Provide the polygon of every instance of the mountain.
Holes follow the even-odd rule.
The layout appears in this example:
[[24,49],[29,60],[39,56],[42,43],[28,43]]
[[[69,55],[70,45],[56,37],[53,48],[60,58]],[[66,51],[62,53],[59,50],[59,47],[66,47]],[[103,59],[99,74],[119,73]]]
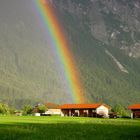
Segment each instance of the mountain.
[[[80,77],[84,87],[87,100],[87,102],[104,102],[111,105],[120,104],[126,105],[140,101],[140,20],[140,4],[139,0],[132,1],[126,0],[104,0],[106,1],[98,0],[49,0],[56,12],[59,20],[64,30],[72,51],[75,57],[76,64],[80,71]],[[20,107],[24,104],[34,104],[38,102],[46,102],[64,103],[71,102],[69,91],[66,91],[65,81],[63,79],[63,74],[58,69],[57,59],[55,56],[54,52],[48,44],[46,36],[39,23],[37,15],[32,7],[32,3],[26,0],[24,1],[14,0],[8,3],[4,2],[0,4],[0,17],[1,15],[0,27],[0,101],[9,103],[11,105]],[[4,6],[9,8],[10,13],[5,10]]]

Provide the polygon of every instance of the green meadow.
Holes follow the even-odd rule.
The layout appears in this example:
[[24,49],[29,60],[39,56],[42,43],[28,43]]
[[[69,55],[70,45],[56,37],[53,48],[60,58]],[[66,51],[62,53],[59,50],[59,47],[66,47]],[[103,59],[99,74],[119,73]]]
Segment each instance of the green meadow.
[[135,120],[129,119],[110,119],[96,118],[64,117],[55,117],[57,116],[46,117],[20,116],[0,116],[0,140],[139,140],[140,138],[140,121],[139,119]]

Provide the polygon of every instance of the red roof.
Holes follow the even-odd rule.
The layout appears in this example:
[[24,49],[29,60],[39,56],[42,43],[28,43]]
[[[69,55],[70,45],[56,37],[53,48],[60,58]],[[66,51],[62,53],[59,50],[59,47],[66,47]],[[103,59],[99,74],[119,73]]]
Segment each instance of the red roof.
[[134,104],[132,105],[131,105],[127,108],[130,109],[140,109],[140,104]]
[[103,105],[109,109],[110,109],[110,106],[103,104],[63,104],[65,105],[61,105],[60,108],[63,109],[95,109],[102,105]]

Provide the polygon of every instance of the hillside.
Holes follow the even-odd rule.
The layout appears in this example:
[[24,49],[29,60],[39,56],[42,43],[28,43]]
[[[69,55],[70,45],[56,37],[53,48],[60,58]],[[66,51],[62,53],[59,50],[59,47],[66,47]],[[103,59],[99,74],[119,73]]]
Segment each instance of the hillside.
[[[140,68],[140,11],[139,13],[140,3],[138,0],[134,1],[122,0],[118,1],[112,0],[108,0],[104,1],[100,0],[71,0],[67,1],[63,0],[51,0],[52,4],[57,13],[58,18],[64,28],[66,34],[72,51],[75,57],[78,69],[79,67],[81,79],[86,92],[87,102],[104,102],[112,105],[119,103],[126,105],[140,101],[140,74],[139,76]],[[0,100],[19,107],[29,103],[34,104],[38,102],[49,102],[62,103],[71,102],[69,93],[66,89],[65,81],[63,79],[63,74],[58,70],[57,59],[53,51],[49,45],[43,31],[39,25],[37,14],[29,8],[32,3],[25,0],[24,2],[20,2],[17,0],[13,0],[19,7],[15,9],[14,4],[9,1],[9,5],[13,8],[10,13],[4,15],[0,7],[0,16],[2,17],[0,21],[0,96]],[[3,3],[3,7],[7,5],[7,3]]]

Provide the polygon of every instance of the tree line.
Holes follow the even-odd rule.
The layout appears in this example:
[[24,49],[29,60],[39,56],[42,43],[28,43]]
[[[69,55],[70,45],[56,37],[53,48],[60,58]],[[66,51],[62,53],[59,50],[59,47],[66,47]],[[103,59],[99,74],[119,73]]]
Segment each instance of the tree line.
[[0,103],[0,114],[3,115],[8,115],[12,114],[10,115],[15,114],[22,113],[22,115],[30,115],[34,113],[45,113],[43,112],[47,111],[47,107],[45,105],[41,104],[39,104],[33,107],[32,105],[25,105],[20,109],[17,110],[16,108],[13,108],[9,106],[9,105],[4,103]]

